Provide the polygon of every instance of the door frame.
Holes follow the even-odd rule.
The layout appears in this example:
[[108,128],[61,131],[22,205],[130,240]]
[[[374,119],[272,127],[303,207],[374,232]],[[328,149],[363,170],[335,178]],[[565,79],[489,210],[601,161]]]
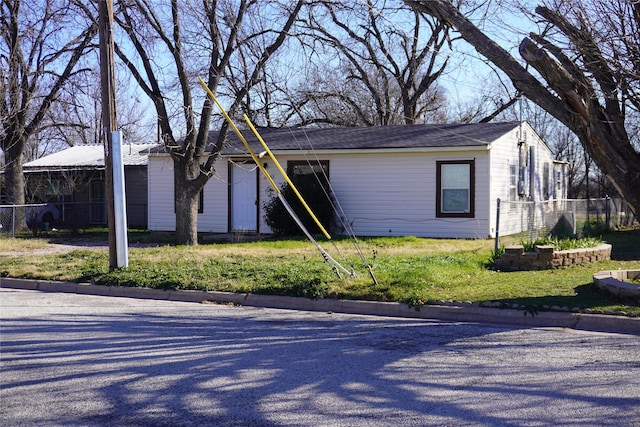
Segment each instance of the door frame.
[[[231,159],[228,163],[228,230],[229,233],[245,231],[249,233],[260,233],[260,191],[259,172],[253,161],[243,158],[241,159]],[[255,229],[247,230],[238,230],[234,229],[234,211],[233,207],[234,203],[233,196],[234,193],[233,188],[233,172],[234,168],[239,168],[238,164],[247,166],[248,167],[255,167],[254,173],[255,177],[255,192],[256,190],[255,199]]]

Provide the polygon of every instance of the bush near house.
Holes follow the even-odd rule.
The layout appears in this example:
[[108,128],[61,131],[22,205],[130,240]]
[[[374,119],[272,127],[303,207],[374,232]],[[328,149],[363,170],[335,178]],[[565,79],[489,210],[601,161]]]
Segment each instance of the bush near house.
[[[328,184],[322,183],[312,174],[305,175],[294,175],[291,179],[294,185],[325,229],[329,230],[333,212],[332,202],[326,198],[330,191]],[[275,194],[265,205],[265,221],[276,236],[302,236],[303,233],[279,199]],[[321,231],[289,184],[285,183],[280,190],[285,199],[310,233],[315,234],[321,234]]]

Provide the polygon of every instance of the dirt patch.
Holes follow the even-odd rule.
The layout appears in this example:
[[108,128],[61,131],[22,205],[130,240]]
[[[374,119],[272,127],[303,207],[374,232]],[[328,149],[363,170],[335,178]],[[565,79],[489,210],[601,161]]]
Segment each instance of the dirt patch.
[[31,256],[52,255],[58,255],[68,253],[80,249],[85,249],[99,251],[104,251],[108,250],[108,246],[104,245],[93,245],[87,244],[87,245],[57,244],[50,244],[46,246],[23,251],[1,251],[0,256],[7,257],[18,257],[27,255]]

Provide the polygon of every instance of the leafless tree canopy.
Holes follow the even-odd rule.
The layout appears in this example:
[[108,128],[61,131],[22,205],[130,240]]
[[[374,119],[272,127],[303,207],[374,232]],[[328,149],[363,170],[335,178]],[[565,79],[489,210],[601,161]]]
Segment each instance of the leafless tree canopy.
[[576,134],[587,152],[627,201],[637,216],[640,205],[640,154],[634,147],[634,133],[628,130],[637,126],[627,120],[636,116],[629,111],[638,111],[639,103],[638,47],[640,43],[640,3],[633,0],[596,1],[592,0],[553,0],[541,1],[542,5],[535,8],[535,15],[544,26],[544,30],[523,39],[519,49],[520,55],[535,72],[523,67],[520,62],[482,32],[448,0],[404,1],[416,10],[438,18],[457,30],[466,41],[509,76],[516,88],[559,120]]
[[[23,204],[25,199],[24,177],[22,167],[27,141],[40,131],[52,107],[59,99],[62,89],[69,80],[84,70],[78,66],[94,37],[97,31],[92,12],[82,1],[68,0],[44,0],[37,2],[24,2],[20,0],[0,0],[0,90],[2,97],[0,104],[0,114],[2,125],[0,132],[0,145],[5,157],[5,186],[8,203]],[[18,218],[18,222],[23,222],[23,218]]]
[[212,91],[225,93],[231,102],[230,111],[235,112],[240,104],[246,101],[255,85],[260,82],[267,62],[284,43],[304,3],[302,0],[285,2],[246,0],[236,2],[224,1],[167,0],[162,2],[146,0],[118,0],[114,13],[118,24],[127,36],[116,42],[116,52],[155,107],[163,141],[174,162],[174,187],[176,214],[176,240],[182,244],[197,244],[197,196],[214,172],[214,162],[226,136],[226,124],[222,124],[222,130],[213,150],[207,147],[213,109],[211,101],[205,97],[197,81],[197,76],[202,76]]
[[443,120],[441,108],[445,105],[444,92],[435,81],[445,72],[448,61],[445,50],[448,45],[448,29],[436,19],[421,20],[418,14],[397,1],[368,0],[360,2],[344,2],[320,1],[308,9],[300,24],[301,41],[306,45],[313,66],[307,70],[307,79],[300,86],[292,109],[300,124],[323,123],[346,126],[365,125],[411,124],[416,122]]

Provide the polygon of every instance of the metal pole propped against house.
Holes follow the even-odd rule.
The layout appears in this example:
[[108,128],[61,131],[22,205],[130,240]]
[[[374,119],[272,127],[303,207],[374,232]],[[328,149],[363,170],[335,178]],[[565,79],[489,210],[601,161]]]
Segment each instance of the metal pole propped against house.
[[212,92],[208,87],[202,78],[198,78],[200,83],[217,106],[229,124],[248,151],[254,161],[274,190],[277,196],[287,211],[309,240],[314,244],[321,254],[326,262],[331,265],[338,277],[341,277],[340,271],[350,276],[355,276],[354,272],[347,269],[327,253],[313,237],[305,227],[300,219],[295,213],[287,201],[269,173],[264,167],[257,155],[250,146],[240,131]]
[[[245,121],[272,160],[283,177],[297,196],[300,201],[312,218],[316,224],[324,234],[327,239],[331,240],[331,237],[315,215],[295,186],[270,149],[246,114],[243,115]],[[359,247],[355,238],[355,234],[349,233],[352,238],[365,267],[375,285],[378,286],[378,283],[371,266],[366,260]],[[337,214],[337,211],[327,193],[327,197],[332,205]],[[291,208],[285,205],[285,207],[288,211]],[[335,248],[338,249],[334,242],[332,241]],[[352,271],[352,277],[356,274]],[[345,229],[350,229],[346,225]]]

